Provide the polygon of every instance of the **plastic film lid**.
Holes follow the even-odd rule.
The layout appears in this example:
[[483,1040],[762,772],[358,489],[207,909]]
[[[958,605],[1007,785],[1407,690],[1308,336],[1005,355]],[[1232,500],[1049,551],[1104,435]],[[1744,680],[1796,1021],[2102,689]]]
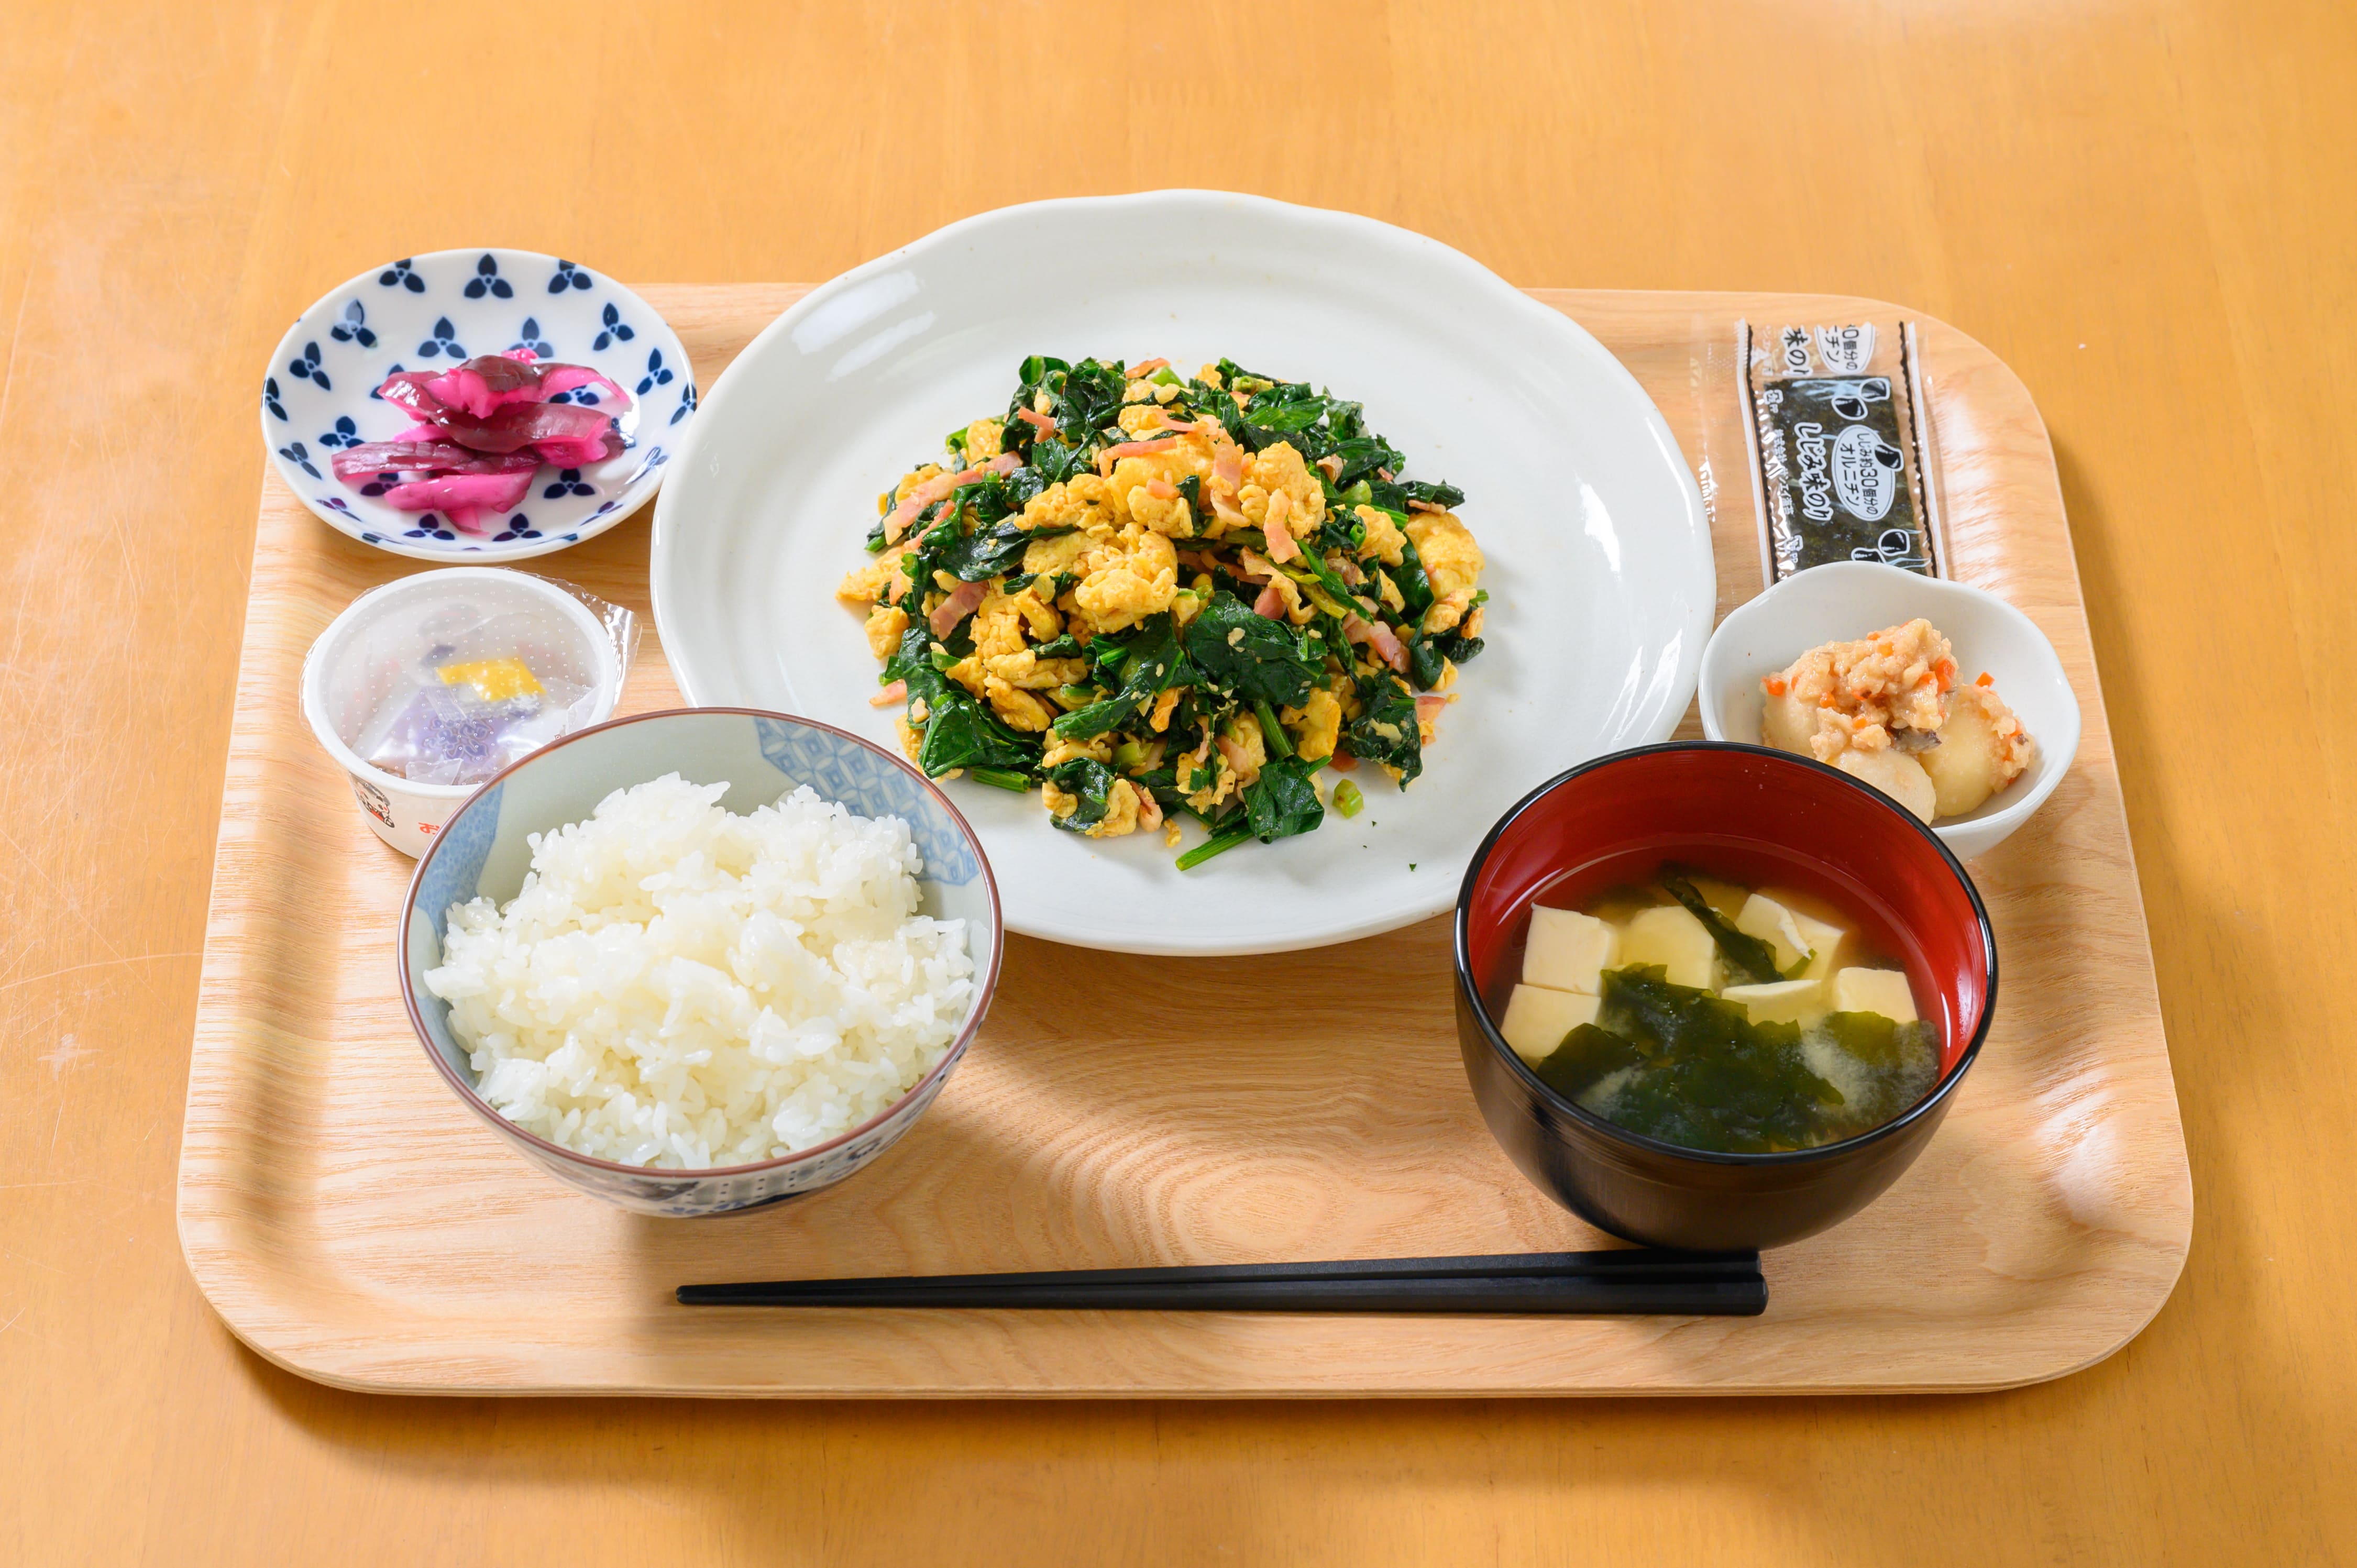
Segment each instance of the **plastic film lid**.
[[458,567],[416,573],[361,596],[317,639],[306,660],[303,685],[304,708],[320,741],[349,771],[373,772],[362,755],[369,734],[445,665],[511,658],[522,660],[551,691],[573,696],[567,732],[611,716],[635,645],[636,619],[627,611],[546,579],[502,568]]

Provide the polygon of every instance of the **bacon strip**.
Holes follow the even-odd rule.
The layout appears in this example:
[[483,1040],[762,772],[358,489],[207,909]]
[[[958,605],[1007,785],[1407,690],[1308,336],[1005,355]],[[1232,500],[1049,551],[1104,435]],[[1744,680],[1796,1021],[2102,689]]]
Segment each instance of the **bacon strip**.
[[1432,718],[1454,700],[1452,695],[1428,693],[1418,694],[1415,700],[1418,719]]
[[1178,442],[1175,435],[1148,440],[1135,440],[1117,444],[1102,450],[1095,460],[1100,475],[1108,474],[1114,463],[1125,456],[1154,455],[1174,449]]
[[1028,407],[1022,407],[1016,410],[1016,417],[1034,426],[1043,435],[1054,436],[1058,430],[1057,421]]
[[905,700],[907,693],[907,682],[903,679],[893,682],[889,685],[880,689],[870,700],[870,706],[880,708],[888,706]]
[[1286,618],[1286,601],[1275,581],[1270,580],[1263,589],[1253,607],[1255,613],[1265,618],[1280,620]]
[[1269,496],[1263,526],[1269,546],[1269,556],[1273,562],[1283,563],[1301,553],[1299,546],[1286,526],[1286,518],[1289,510],[1289,495],[1280,490]]
[[1426,500],[1412,499],[1406,502],[1407,510],[1419,512],[1445,514],[1447,510],[1445,507]]
[[1148,376],[1159,370],[1168,368],[1169,362],[1167,358],[1157,358],[1140,363],[1127,371],[1128,379],[1135,380]]
[[1179,493],[1177,488],[1167,480],[1158,477],[1149,480],[1144,488],[1148,495],[1156,499],[1165,500],[1175,499]]
[[884,536],[887,543],[896,542],[913,518],[933,504],[950,496],[957,488],[989,474],[1005,474],[1022,465],[1019,456],[1004,453],[985,464],[968,467],[954,474],[939,475],[917,486],[895,506],[885,521]]
[[986,582],[963,582],[929,614],[928,623],[935,637],[946,638],[964,618],[974,610],[987,595],[988,585]]
[[1213,464],[1213,478],[1223,482],[1231,494],[1240,491],[1243,477],[1243,450],[1232,442],[1221,441],[1215,446]]
[[1385,624],[1380,621],[1369,621],[1354,614],[1347,617],[1343,623],[1344,634],[1350,640],[1370,646],[1378,656],[1396,672],[1405,672],[1407,663],[1405,648]]

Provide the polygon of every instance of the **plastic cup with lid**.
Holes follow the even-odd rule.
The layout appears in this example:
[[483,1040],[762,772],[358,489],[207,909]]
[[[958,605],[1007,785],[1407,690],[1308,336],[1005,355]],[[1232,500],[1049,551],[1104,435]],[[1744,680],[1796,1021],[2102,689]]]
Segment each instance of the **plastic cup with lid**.
[[[563,587],[525,573],[493,567],[454,567],[416,573],[363,594],[328,625],[306,658],[301,686],[303,711],[319,744],[349,777],[354,800],[380,838],[412,857],[421,855],[446,822],[491,775],[549,739],[604,721],[614,714],[625,673],[622,648],[593,608]],[[527,725],[484,724],[479,733],[497,736],[488,753],[458,761],[429,756],[403,771],[382,767],[409,705],[471,697],[460,690],[471,670],[487,682],[512,676],[511,660],[522,666],[540,688],[542,711]]]

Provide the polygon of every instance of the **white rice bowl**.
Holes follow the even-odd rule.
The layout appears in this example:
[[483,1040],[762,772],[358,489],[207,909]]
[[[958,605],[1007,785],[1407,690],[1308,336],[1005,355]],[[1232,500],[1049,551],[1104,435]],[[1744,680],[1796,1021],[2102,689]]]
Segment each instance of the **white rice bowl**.
[[777,1159],[837,1138],[886,1112],[942,1061],[964,1022],[974,988],[965,923],[917,914],[921,857],[903,820],[863,818],[804,788],[741,817],[717,804],[726,786],[689,784],[674,774],[609,794],[586,821],[532,836],[532,871],[504,910],[486,897],[449,908],[441,965],[424,975],[425,987],[449,1004],[452,1033],[469,1052],[481,1098],[521,1128],[586,1155],[632,1165],[702,1170]]

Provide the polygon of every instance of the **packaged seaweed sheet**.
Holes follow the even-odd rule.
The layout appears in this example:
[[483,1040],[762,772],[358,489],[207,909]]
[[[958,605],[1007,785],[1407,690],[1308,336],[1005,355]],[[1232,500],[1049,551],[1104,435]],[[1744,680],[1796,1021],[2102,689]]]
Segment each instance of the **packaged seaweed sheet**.
[[1747,432],[1762,526],[1763,575],[1770,585],[1802,569],[1833,561],[1877,561],[1931,575],[1943,575],[1936,509],[1925,471],[1923,414],[1911,324],[1864,322],[1739,327]]

